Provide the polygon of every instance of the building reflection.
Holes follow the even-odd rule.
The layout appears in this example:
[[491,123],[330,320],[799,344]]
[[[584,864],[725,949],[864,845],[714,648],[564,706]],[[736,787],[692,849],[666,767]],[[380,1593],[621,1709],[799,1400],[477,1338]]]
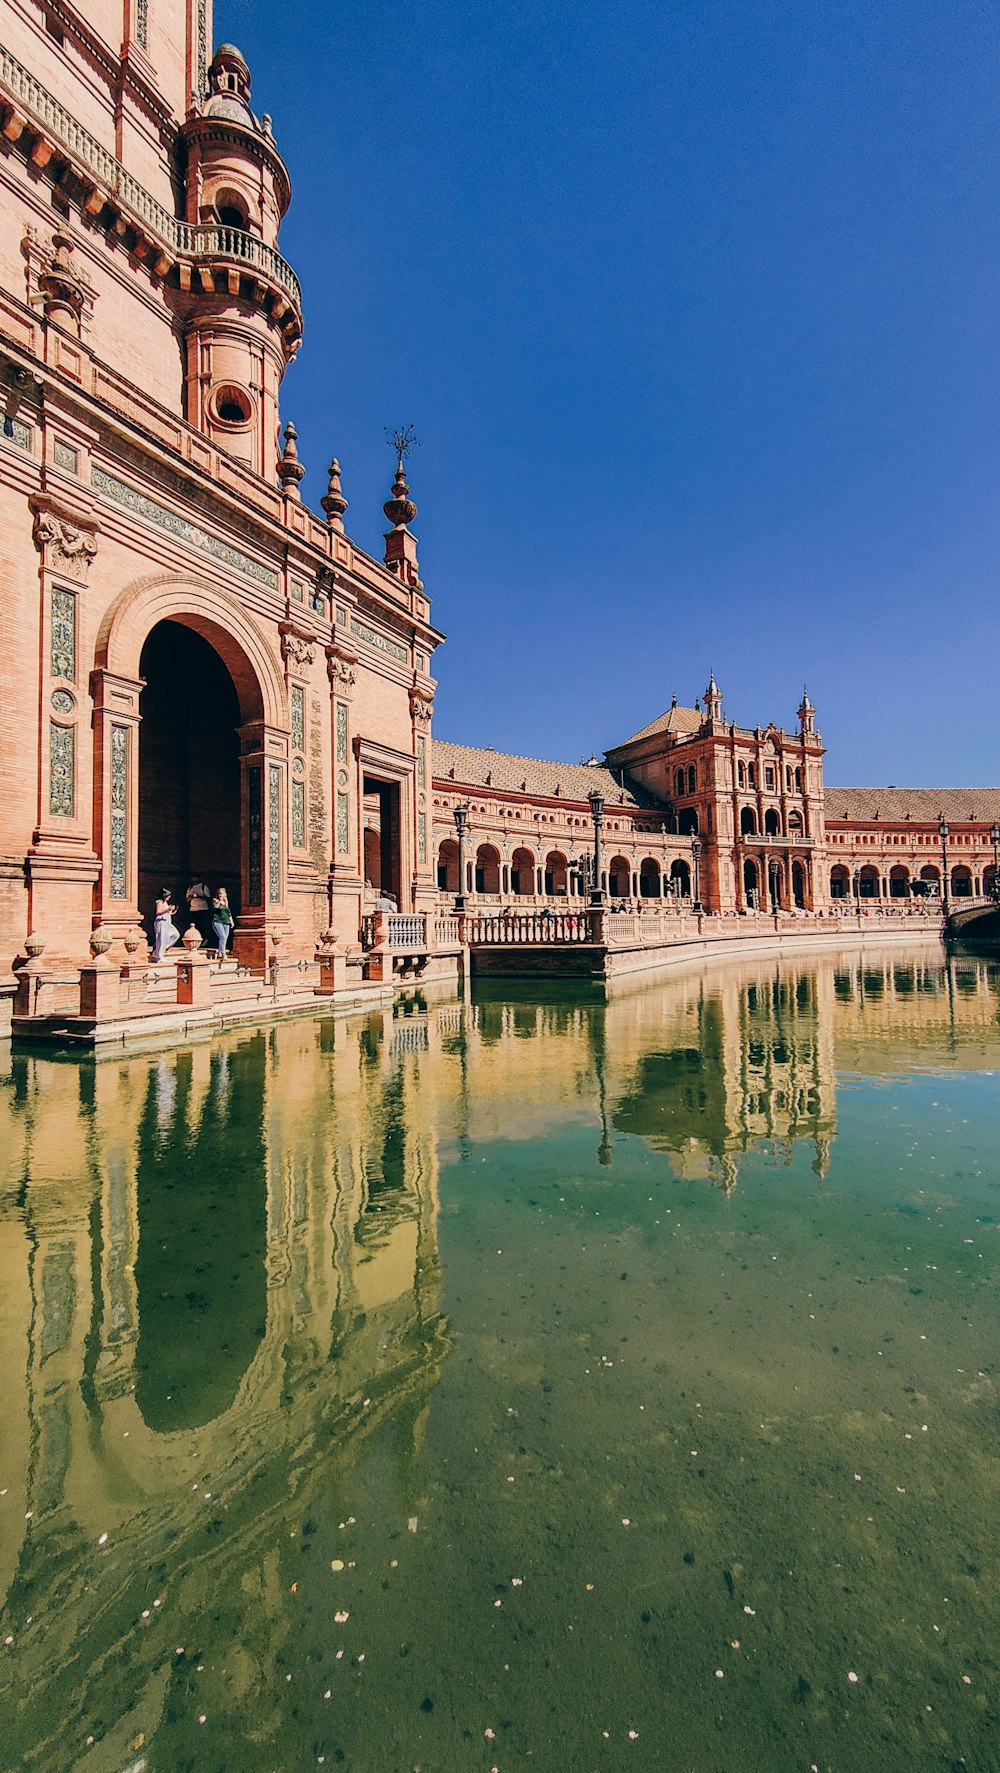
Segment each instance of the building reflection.
[[481,990],[468,1002],[411,1000],[363,1018],[293,1022],[157,1056],[119,1056],[83,1065],[18,1054],[0,1078],[0,1322],[6,1377],[0,1508],[0,1587],[5,1633],[15,1636],[24,1743],[61,1754],[62,1732],[84,1726],[87,1671],[100,1666],[108,1767],[125,1765],[136,1735],[155,1729],[172,1686],[160,1639],[137,1625],[157,1597],[188,1621],[213,1618],[230,1639],[223,1706],[248,1703],[288,1630],[286,1599],[296,1565],[292,1535],[317,1498],[342,1495],[375,1427],[392,1419],[394,1515],[414,1514],[426,1409],[449,1348],[439,1249],[439,1171],[489,1141],[536,1140],[569,1118],[586,1130],[597,1166],[614,1167],[623,1142],[639,1137],[679,1178],[733,1189],[748,1152],[788,1161],[804,1146],[815,1174],[826,1175],[835,1138],[837,1072],[886,1072],[919,1064],[997,1067],[997,973],[986,961],[928,951],[924,960],[890,954],[751,961],[598,991]]

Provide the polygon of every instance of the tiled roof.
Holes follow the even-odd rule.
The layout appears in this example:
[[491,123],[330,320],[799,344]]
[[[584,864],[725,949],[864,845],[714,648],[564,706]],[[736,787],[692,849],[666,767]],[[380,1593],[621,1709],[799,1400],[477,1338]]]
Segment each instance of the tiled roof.
[[861,822],[910,822],[936,825],[942,815],[949,823],[978,822],[989,824],[1000,819],[1000,788],[915,788],[877,787],[847,788],[827,787],[825,791],[825,812],[827,823],[839,820]]
[[674,704],[663,714],[620,744],[608,749],[613,752],[644,739],[658,735],[691,736],[700,730],[706,718],[703,712]]
[[597,788],[611,804],[656,808],[659,804],[655,798],[627,776],[606,767],[535,759],[433,739],[432,744],[432,777],[443,784],[479,788],[485,787],[551,798],[557,797],[572,802],[583,803],[591,790]]

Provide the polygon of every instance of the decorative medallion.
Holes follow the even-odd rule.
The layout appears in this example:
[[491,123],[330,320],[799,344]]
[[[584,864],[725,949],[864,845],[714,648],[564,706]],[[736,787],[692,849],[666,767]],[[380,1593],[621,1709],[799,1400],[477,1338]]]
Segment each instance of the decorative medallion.
[[55,712],[65,715],[73,714],[75,707],[75,702],[73,697],[68,691],[60,689],[52,693],[51,700],[51,707]]

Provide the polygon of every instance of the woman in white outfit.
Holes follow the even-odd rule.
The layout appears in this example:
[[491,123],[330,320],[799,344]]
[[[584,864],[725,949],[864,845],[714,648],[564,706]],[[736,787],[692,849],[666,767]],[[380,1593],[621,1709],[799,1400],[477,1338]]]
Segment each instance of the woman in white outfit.
[[164,960],[166,952],[179,941],[179,931],[173,921],[173,914],[176,908],[168,889],[162,889],[160,897],[156,900],[154,924],[154,941],[153,964],[159,964]]

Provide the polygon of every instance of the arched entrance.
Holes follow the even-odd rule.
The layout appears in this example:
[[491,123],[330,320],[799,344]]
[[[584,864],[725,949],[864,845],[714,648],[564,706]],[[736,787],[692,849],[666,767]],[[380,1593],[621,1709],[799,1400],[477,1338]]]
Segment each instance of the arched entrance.
[[139,675],[146,683],[139,696],[138,761],[138,906],[146,930],[152,932],[155,900],[162,888],[171,890],[181,912],[178,928],[188,928],[184,891],[193,880],[203,880],[213,889],[226,887],[235,919],[241,911],[240,706],[236,688],[225,664],[206,638],[175,621],[165,620],[151,630],[140,654]]
[[750,910],[758,910],[760,905],[759,892],[759,878],[757,864],[753,859],[748,858],[744,861],[743,870],[743,884],[746,907]]
[[535,891],[535,860],[533,852],[524,847],[515,848],[511,858],[510,871],[511,893],[516,896],[533,896]]
[[670,870],[671,891],[676,897],[685,899],[690,897],[690,870],[687,863],[682,859],[678,859],[672,862]]
[[805,909],[806,903],[806,880],[804,864],[798,859],[794,859],[791,868],[792,895],[793,903],[796,909]]

